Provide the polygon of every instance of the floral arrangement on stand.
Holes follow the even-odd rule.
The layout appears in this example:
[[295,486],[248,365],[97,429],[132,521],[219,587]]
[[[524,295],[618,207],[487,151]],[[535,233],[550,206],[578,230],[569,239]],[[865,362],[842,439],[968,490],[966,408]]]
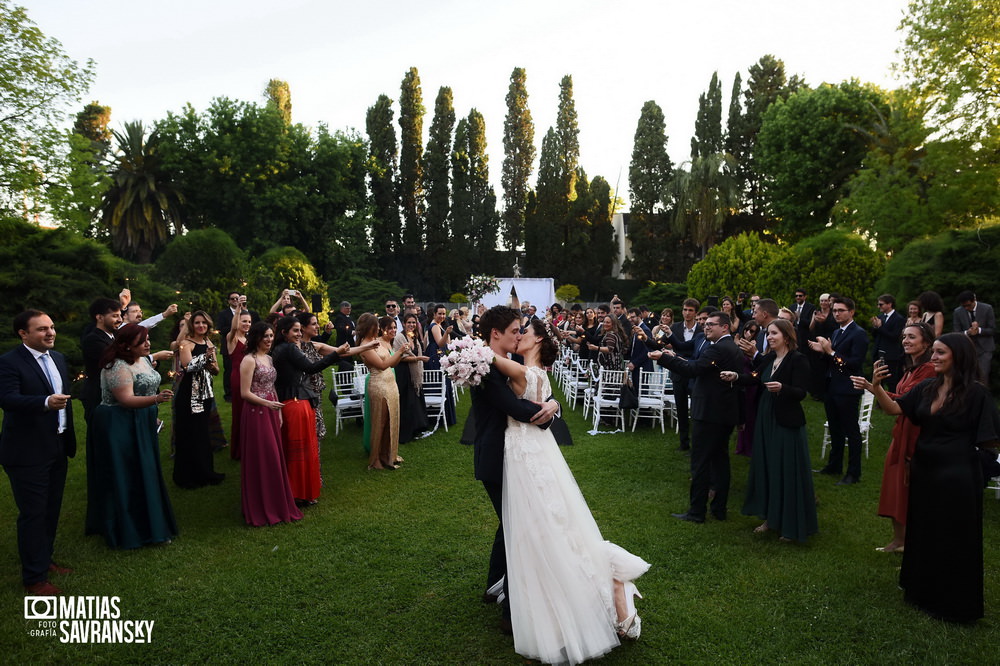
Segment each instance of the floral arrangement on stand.
[[465,337],[450,343],[451,350],[448,355],[441,359],[441,367],[454,384],[460,387],[467,387],[478,386],[482,380],[489,372],[494,356],[494,352],[482,340]]
[[485,275],[473,275],[469,277],[463,290],[471,303],[477,303],[485,296],[499,291],[500,287],[500,283],[498,279],[494,277]]

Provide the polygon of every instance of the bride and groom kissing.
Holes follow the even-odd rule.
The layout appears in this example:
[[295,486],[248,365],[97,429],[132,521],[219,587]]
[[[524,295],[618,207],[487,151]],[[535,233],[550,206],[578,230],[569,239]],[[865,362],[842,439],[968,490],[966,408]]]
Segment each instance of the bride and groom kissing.
[[[514,635],[515,649],[522,656],[550,663],[576,663],[603,655],[618,645],[621,637],[638,638],[640,623],[633,600],[639,594],[632,582],[651,566],[640,558],[603,539],[572,474],[548,428],[560,407],[552,398],[545,367],[555,361],[558,347],[546,321],[530,320],[522,330],[519,311],[496,305],[480,317],[480,333],[495,355],[490,371],[472,391],[472,416],[475,422],[474,459],[475,478],[482,482],[500,521],[491,554],[484,601],[500,603],[503,613],[501,629]],[[521,362],[507,357],[519,353]]]

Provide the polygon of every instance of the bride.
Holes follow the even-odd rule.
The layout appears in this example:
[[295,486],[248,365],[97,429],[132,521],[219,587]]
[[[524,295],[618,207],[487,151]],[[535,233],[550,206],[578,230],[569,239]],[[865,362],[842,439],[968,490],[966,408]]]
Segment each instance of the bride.
[[[640,632],[640,619],[635,611],[634,597],[639,595],[632,580],[642,575],[651,565],[604,539],[550,431],[509,418],[505,437],[502,511],[512,626],[516,651],[523,656],[549,663],[577,663],[606,654],[618,645],[620,637],[637,638]],[[545,322],[532,319],[523,332],[516,351],[524,356],[524,365],[498,355],[494,359],[495,366],[509,379],[510,387],[517,396],[542,403],[551,393],[547,374],[542,367],[555,361],[558,347]],[[503,580],[490,590],[502,591]]]

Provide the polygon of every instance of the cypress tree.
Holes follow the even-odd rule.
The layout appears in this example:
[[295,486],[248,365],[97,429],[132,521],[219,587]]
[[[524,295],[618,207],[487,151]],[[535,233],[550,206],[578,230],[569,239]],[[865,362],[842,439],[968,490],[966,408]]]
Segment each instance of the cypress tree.
[[[423,250],[423,164],[422,131],[424,110],[419,75],[416,68],[410,68],[404,77],[401,86],[399,125],[401,130],[400,143],[399,179],[397,185],[400,207],[403,215],[402,250],[404,255],[415,257]],[[410,266],[403,266],[405,271]]]
[[534,127],[528,104],[528,94],[526,88],[526,74],[524,68],[515,68],[511,75],[508,93],[506,97],[507,111],[504,127],[504,158],[501,181],[504,190],[503,241],[507,250],[513,252],[523,241],[529,184],[535,152],[533,143]]
[[393,264],[392,258],[400,246],[400,216],[395,181],[398,165],[397,140],[393,123],[394,112],[391,99],[384,94],[379,96],[374,105],[366,111],[366,131],[369,139],[368,180],[372,195],[373,215],[372,242],[376,259],[383,269],[390,270]]

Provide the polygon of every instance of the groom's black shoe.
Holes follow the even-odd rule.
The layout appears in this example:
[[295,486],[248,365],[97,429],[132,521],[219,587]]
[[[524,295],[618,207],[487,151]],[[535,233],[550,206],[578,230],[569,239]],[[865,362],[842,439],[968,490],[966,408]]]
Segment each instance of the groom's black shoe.
[[671,514],[674,518],[686,521],[700,524],[705,522],[705,518],[700,518],[689,513],[675,513]]
[[491,594],[488,592],[484,592],[482,596],[482,602],[485,604],[496,604],[498,600],[498,596]]

